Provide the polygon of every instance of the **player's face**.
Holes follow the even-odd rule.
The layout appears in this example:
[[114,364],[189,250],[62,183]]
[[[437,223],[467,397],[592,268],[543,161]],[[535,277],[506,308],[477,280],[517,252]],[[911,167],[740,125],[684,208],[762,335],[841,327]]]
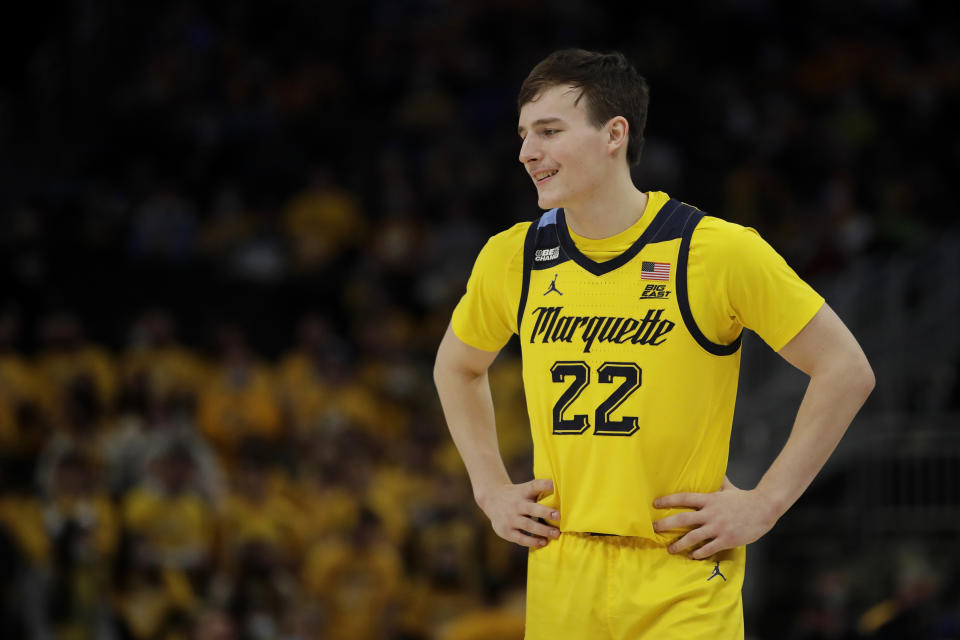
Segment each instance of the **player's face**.
[[603,184],[608,163],[603,160],[609,156],[609,137],[604,126],[599,129],[589,122],[584,98],[577,102],[581,90],[567,86],[555,86],[544,91],[533,101],[523,105],[520,112],[518,132],[523,140],[518,158],[532,179],[538,191],[538,203],[541,208],[570,207],[584,201]]

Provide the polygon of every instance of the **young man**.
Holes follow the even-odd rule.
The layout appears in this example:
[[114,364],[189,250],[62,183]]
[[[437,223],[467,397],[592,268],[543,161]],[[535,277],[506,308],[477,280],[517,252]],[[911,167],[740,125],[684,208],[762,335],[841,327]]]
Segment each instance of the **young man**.
[[[744,637],[741,596],[746,544],[765,534],[802,493],[825,462],[874,385],[873,373],[856,340],[824,301],[753,230],[713,218],[660,192],[641,193],[632,183],[629,168],[639,158],[648,103],[647,85],[622,55],[564,49],[538,63],[522,85],[519,98],[520,161],[534,182],[544,214],[532,223],[521,223],[491,238],[478,257],[466,290],[437,353],[435,380],[451,434],[466,465],[478,504],[502,538],[530,548],[527,593],[527,639],[588,638],[724,639]],[[740,333],[747,326],[789,362],[811,378],[788,441],[754,490],[739,490],[724,479],[740,358]],[[534,445],[534,481],[512,484],[498,451],[487,369],[513,332],[520,336],[526,397]]]

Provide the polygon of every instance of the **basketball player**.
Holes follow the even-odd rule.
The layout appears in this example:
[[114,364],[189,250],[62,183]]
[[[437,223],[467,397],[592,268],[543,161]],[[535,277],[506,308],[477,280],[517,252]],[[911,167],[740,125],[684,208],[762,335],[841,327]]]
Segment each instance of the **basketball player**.
[[[764,535],[808,486],[873,388],[874,375],[858,343],[835,314],[755,231],[714,218],[661,192],[639,192],[629,172],[641,152],[648,100],[647,84],[623,56],[564,49],[541,61],[524,81],[519,96],[520,161],[536,187],[543,215],[493,236],[481,252],[436,357],[435,380],[451,434],[469,472],[476,500],[501,538],[529,547],[526,638],[738,639],[744,637],[741,593],[746,545]],[[789,362],[811,377],[787,444],[753,490],[740,490],[725,480],[743,327],[752,329]],[[486,369],[514,332],[521,340],[524,382],[534,446],[534,481],[512,485],[498,450]]]

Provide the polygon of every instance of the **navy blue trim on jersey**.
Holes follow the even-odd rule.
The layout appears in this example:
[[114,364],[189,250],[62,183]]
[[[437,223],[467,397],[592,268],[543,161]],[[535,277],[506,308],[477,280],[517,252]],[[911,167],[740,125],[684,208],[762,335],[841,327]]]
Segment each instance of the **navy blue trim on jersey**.
[[732,343],[726,345],[712,342],[705,336],[697,325],[692,313],[688,298],[687,271],[690,244],[694,230],[703,217],[702,213],[690,205],[682,204],[682,208],[687,210],[687,216],[682,216],[684,220],[681,235],[682,239],[679,251],[676,278],[676,292],[679,309],[686,328],[699,345],[711,354],[719,356],[731,355],[737,352],[742,342],[742,331]]
[[677,214],[684,205],[672,197],[662,207],[645,231],[627,250],[610,260],[603,262],[596,262],[579,251],[571,237],[567,228],[563,208],[557,212],[557,231],[561,247],[565,253],[579,265],[594,275],[601,276],[626,264],[636,256],[647,244],[672,240],[682,236],[683,220]]
[[530,283],[531,269],[533,261],[538,229],[538,225],[535,221],[529,227],[525,236],[523,252],[523,266],[521,292],[518,309],[517,322],[517,335],[520,335],[521,325]]
[[552,209],[542,214],[539,219],[532,222],[525,237],[523,253],[523,274],[520,300],[518,308],[517,327],[518,336],[522,321],[522,317],[528,294],[529,284],[532,271],[553,268],[562,263],[567,261],[571,258],[562,250],[558,236],[558,226],[557,221],[558,209]]
[[533,270],[541,270],[553,268],[562,263],[567,261],[571,258],[561,250],[557,221],[558,209],[551,209],[542,215],[540,219],[530,226],[536,228],[536,238],[531,249],[532,260],[529,267]]

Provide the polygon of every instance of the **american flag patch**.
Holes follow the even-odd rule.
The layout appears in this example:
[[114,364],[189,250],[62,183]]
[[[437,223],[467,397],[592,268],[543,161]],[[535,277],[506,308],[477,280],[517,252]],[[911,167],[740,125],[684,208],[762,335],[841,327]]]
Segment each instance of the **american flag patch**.
[[670,263],[644,261],[642,264],[641,279],[649,280],[668,281],[670,274]]

